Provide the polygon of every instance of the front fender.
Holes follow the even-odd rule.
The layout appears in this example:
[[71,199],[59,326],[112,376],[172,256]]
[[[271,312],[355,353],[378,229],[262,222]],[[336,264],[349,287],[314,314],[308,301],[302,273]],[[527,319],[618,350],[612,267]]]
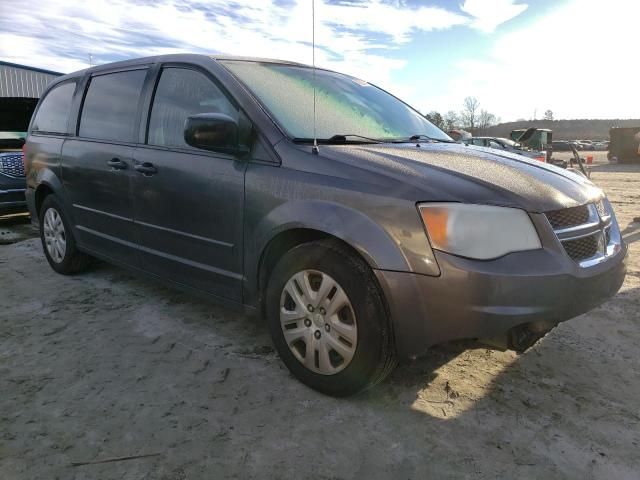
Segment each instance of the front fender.
[[[391,228],[382,221],[377,221],[364,213],[344,205],[321,199],[302,199],[285,202],[279,205],[260,218],[253,230],[247,233],[246,243],[245,270],[250,291],[256,292],[261,258],[270,242],[283,232],[298,229],[312,230],[333,236],[343,241],[359,252],[372,269],[399,271],[416,271],[416,253],[411,242],[416,240],[415,235],[406,236],[406,231],[396,225]],[[434,259],[431,270],[420,272],[435,275],[440,274]],[[420,238],[427,245],[428,253],[432,255],[423,231]],[[422,258],[422,266],[428,265]]]
[[279,234],[285,231],[298,228],[310,229],[322,232],[339,238],[357,250],[372,268],[403,271],[409,268],[407,260],[390,235],[379,225],[362,213],[348,207],[331,202],[320,200],[300,200],[285,203],[276,208],[260,221],[256,228],[254,236],[255,242],[255,251],[262,252],[269,242]]

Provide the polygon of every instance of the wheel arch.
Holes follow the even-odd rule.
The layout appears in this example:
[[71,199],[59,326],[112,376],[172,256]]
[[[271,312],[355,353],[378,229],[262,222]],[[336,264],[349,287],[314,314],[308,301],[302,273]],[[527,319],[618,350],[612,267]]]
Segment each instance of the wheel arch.
[[247,285],[245,302],[262,308],[262,293],[273,268],[281,256],[295,246],[315,240],[326,239],[333,239],[361,259],[372,269],[385,269],[403,271],[409,271],[408,264],[400,248],[383,228],[365,215],[348,207],[324,201],[304,201],[291,204],[284,204],[264,217],[247,240],[246,273]]
[[35,212],[39,220],[41,206],[44,200],[48,195],[53,194],[58,198],[66,212],[69,220],[72,220],[72,212],[70,206],[64,193],[64,189],[62,183],[56,174],[48,168],[42,170],[38,173],[38,177],[34,191],[34,204]]

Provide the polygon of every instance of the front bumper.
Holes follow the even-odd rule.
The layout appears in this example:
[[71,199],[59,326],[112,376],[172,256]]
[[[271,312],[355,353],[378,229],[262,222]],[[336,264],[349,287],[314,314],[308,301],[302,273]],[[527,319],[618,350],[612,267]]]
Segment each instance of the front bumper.
[[18,178],[10,177],[0,174],[0,215],[12,213],[20,213],[28,211],[25,196],[25,191],[26,187],[24,178]]
[[546,248],[533,251],[513,253],[492,261],[469,260],[440,252],[434,252],[442,273],[439,277],[403,272],[376,270],[375,273],[387,300],[393,324],[397,353],[400,360],[410,360],[420,356],[432,345],[455,339],[486,338],[501,335],[516,326],[531,322],[543,322],[554,325],[584,313],[604,302],[618,291],[625,279],[627,248],[623,243],[620,250],[604,262],[588,268],[581,268],[560,250]]

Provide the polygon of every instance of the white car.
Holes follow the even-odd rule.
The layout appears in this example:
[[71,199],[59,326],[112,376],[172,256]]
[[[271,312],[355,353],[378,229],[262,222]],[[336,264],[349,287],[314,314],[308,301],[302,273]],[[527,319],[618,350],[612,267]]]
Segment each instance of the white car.
[[544,162],[546,162],[546,152],[536,150],[526,149],[516,142],[507,138],[497,137],[473,137],[464,142],[470,145],[481,146],[500,150],[504,150],[515,153]]

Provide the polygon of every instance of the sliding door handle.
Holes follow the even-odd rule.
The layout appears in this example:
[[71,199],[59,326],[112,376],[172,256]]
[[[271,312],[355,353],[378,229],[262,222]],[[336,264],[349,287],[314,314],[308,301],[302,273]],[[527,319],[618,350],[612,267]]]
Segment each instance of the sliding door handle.
[[141,173],[146,176],[150,176],[156,174],[158,170],[157,169],[152,163],[148,162],[143,162],[145,163],[136,164],[134,167],[135,170]]
[[107,162],[108,166],[115,170],[123,170],[127,169],[127,163],[123,161],[118,158],[113,158]]

